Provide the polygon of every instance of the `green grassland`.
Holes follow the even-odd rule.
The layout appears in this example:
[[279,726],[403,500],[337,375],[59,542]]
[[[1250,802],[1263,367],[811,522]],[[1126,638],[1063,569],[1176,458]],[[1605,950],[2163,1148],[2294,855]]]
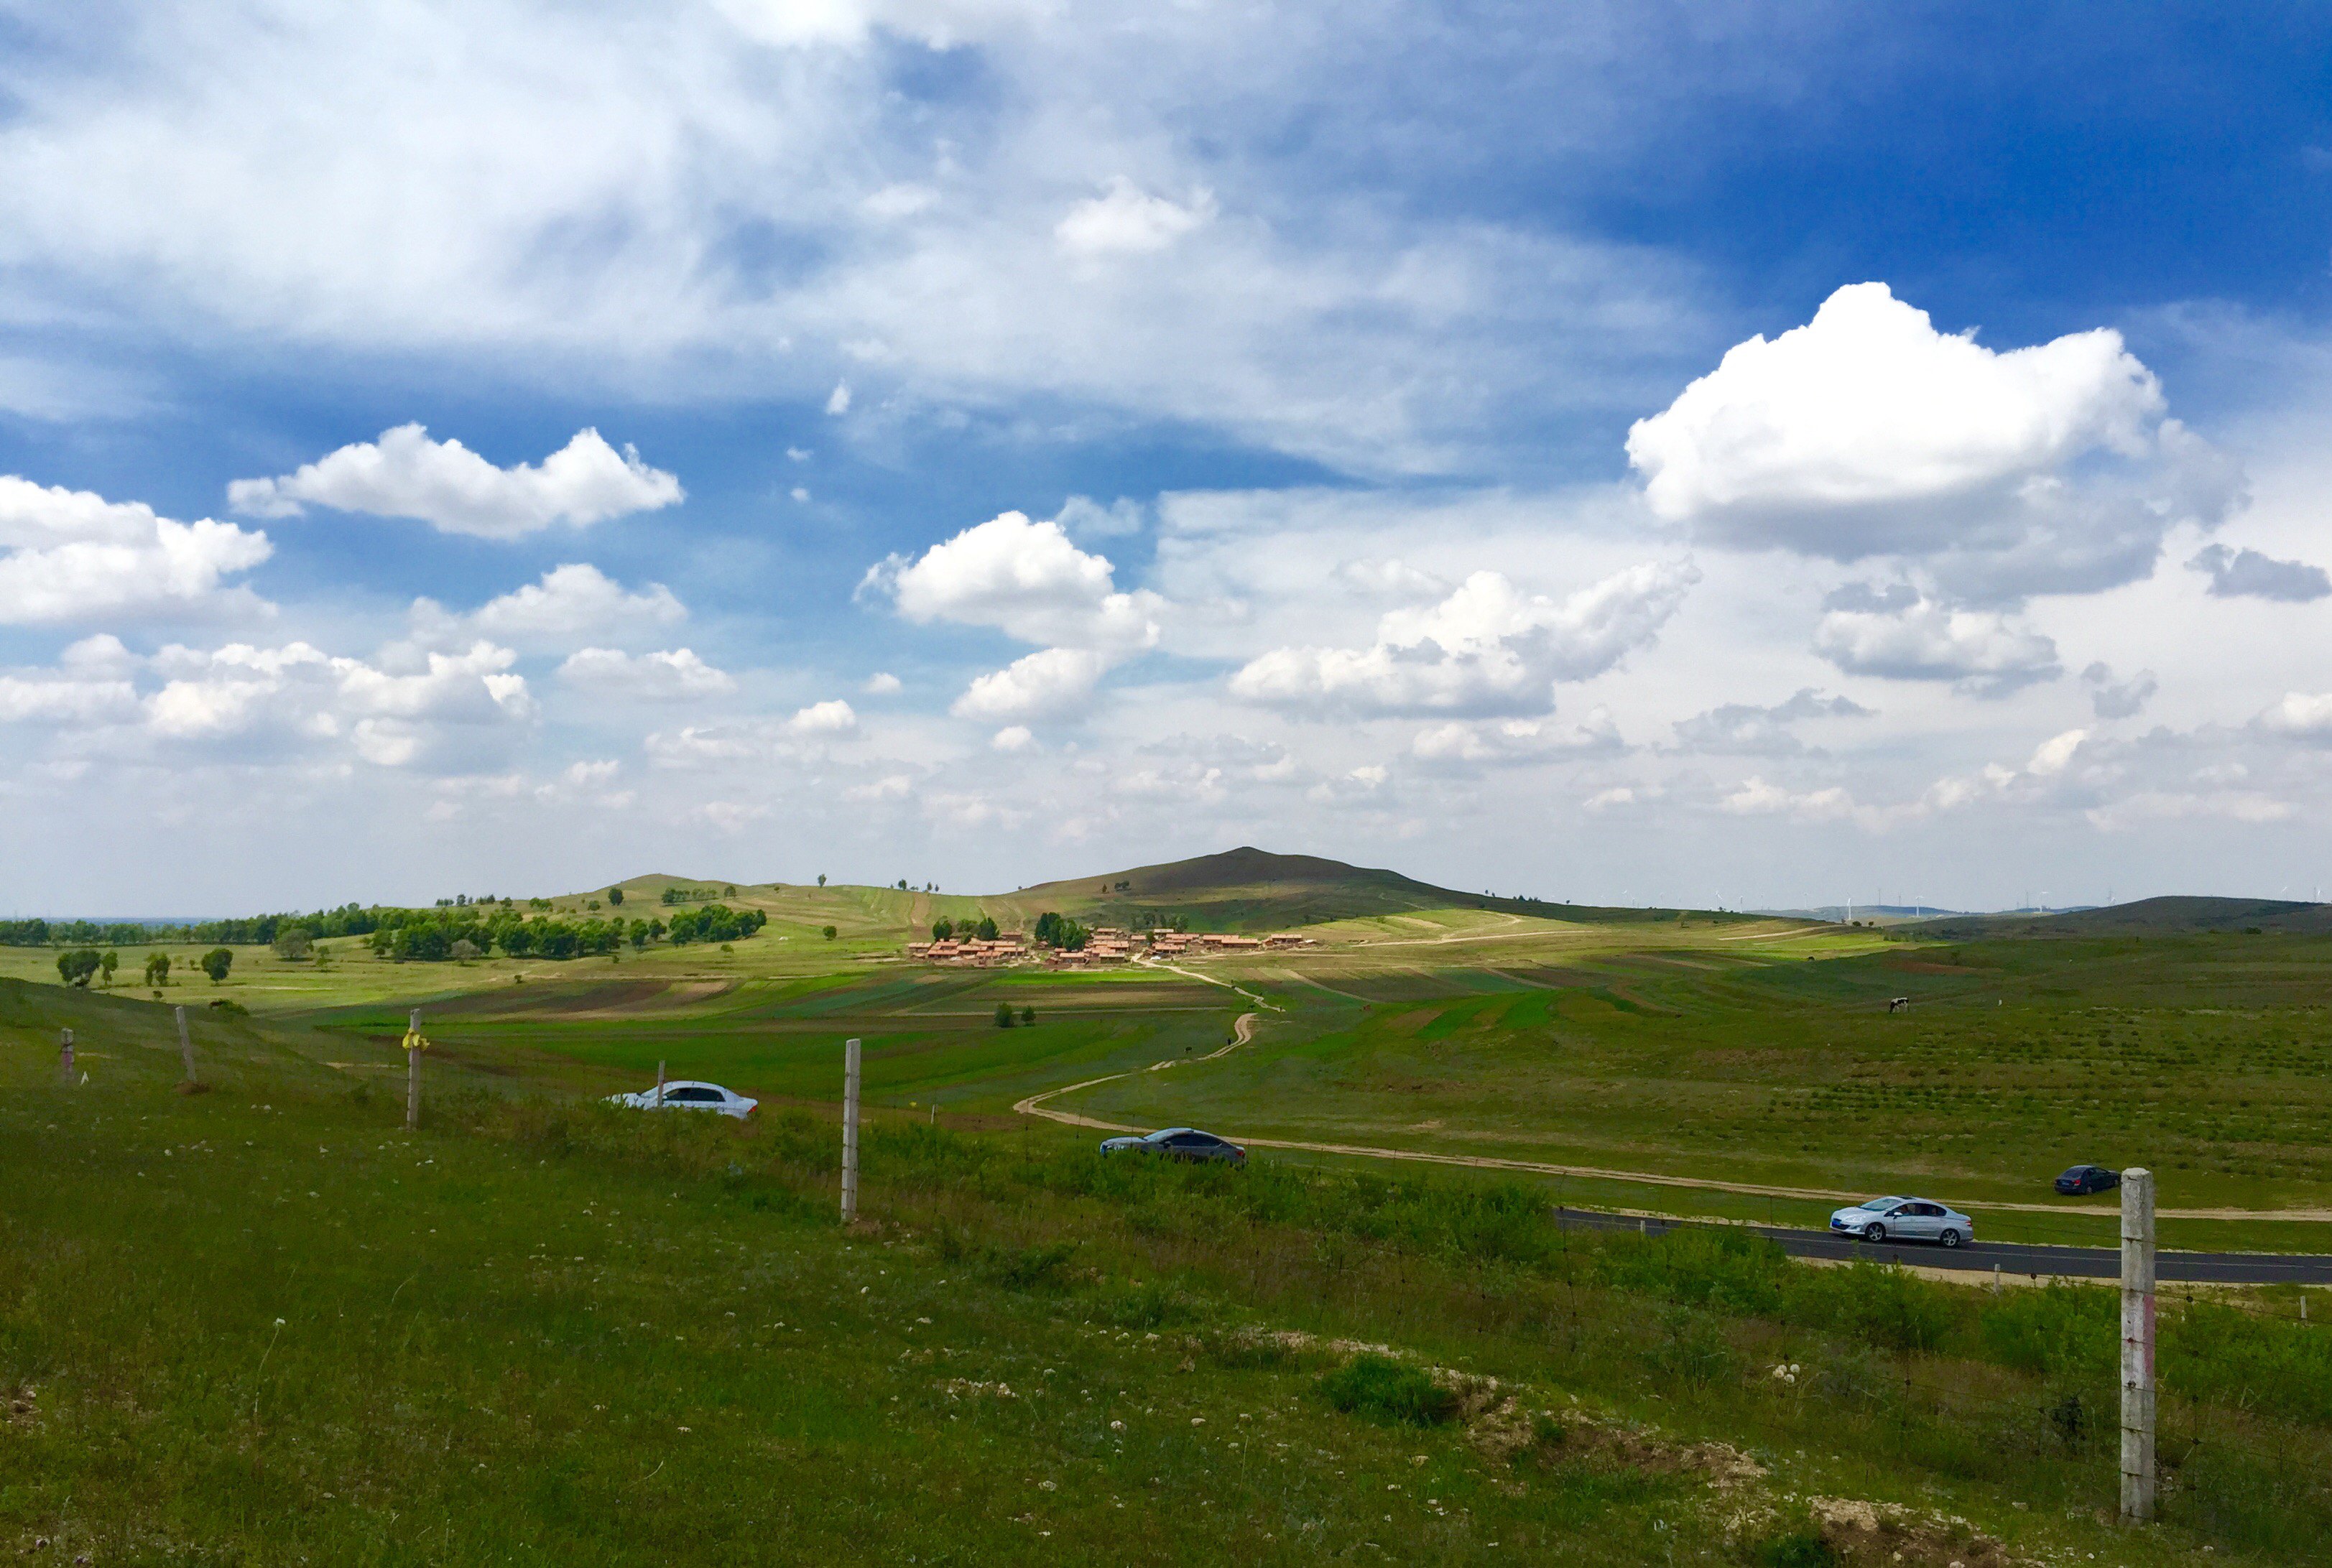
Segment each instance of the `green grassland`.
[[[1043,1125],[1004,1134],[878,1110],[868,1131],[863,1222],[836,1224],[833,1123],[801,1112],[732,1123],[623,1114],[577,1097],[625,1063],[566,1053],[524,1028],[607,1031],[624,999],[578,987],[564,1007],[448,1011],[420,1132],[398,1124],[395,1009],[196,1018],[205,1094],[181,1095],[167,1009],[150,1001],[0,981],[0,1535],[29,1560],[100,1563],[1167,1562],[1964,1563],[2324,1560],[2332,1520],[2332,1358],[2294,1321],[2192,1307],[2165,1326],[2166,1451],[2178,1464],[2162,1528],[2135,1536],[2112,1525],[2111,1320],[2099,1293],[1956,1291],[1878,1270],[1805,1271],[1750,1245],[1573,1236],[1527,1191],[1476,1181],[1355,1178],[1262,1164],[1246,1173],[1095,1162],[1084,1137]],[[886,1016],[956,1017],[962,978],[900,977],[686,998],[741,1050],[755,1037]],[[1171,1047],[1071,1022],[1110,986],[1019,982],[1065,1016],[1011,1032],[1018,1067],[1081,1071]],[[54,1084],[54,1030],[71,1027],[90,1081]],[[1148,976],[1125,988],[1134,1016],[1170,1017]]]
[[[2092,1522],[2112,1500],[2110,1299],[2094,1289],[1984,1295],[1870,1270],[1814,1271],[1732,1242],[1577,1238],[1553,1226],[1553,1202],[1818,1224],[1831,1193],[1918,1190],[1971,1209],[1989,1238],[2111,1242],[2110,1200],[2056,1200],[2046,1179],[2077,1159],[2156,1169],[2167,1244],[2330,1251],[2332,1063],[2332,935],[2157,910],[2136,929],[1844,928],[1725,914],[1428,899],[1417,883],[1231,857],[1199,875],[1159,867],[1000,897],[636,878],[622,913],[663,913],[665,886],[769,914],[754,937],[584,959],[394,963],[344,938],[296,962],[249,946],[215,986],[177,948],[171,982],[65,990],[50,949],[0,949],[0,1528],[117,1561],[983,1561],[1050,1549],[1068,1559],[1679,1561],[1993,1563],[1964,1536],[1894,1533],[1883,1549],[1804,1511],[1817,1494],[1964,1516],[2016,1556],[2143,1563],[2211,1544],[2225,1562],[2332,1556],[2332,1343],[2289,1290],[2172,1309],[2180,1480],[2165,1533],[2127,1539]],[[1041,905],[1094,918],[1162,905],[1206,924],[1304,925],[1313,947],[1090,971],[944,969],[905,961],[903,943],[941,915],[1027,923]],[[1194,1123],[1236,1137],[1588,1168],[1601,1176],[1422,1168],[1361,1155],[1260,1149],[1248,1172],[1132,1172],[1093,1157],[1094,1133],[1015,1112],[1040,1094],[1047,1109],[1139,1126]],[[751,1126],[621,1116],[595,1104],[662,1066],[763,1098]],[[865,1042],[867,1224],[835,1226],[832,1119],[844,1037]],[[423,1009],[431,1122],[402,1133],[402,1033]],[[208,1093],[179,1094],[175,1004],[186,1005]],[[1732,1480],[1709,1442],[1754,1456],[1763,1477]],[[57,1031],[78,1034],[75,1081],[56,1082]],[[1775,1358],[1820,1367],[1802,1388],[1767,1381]],[[606,889],[550,902],[585,914]]]

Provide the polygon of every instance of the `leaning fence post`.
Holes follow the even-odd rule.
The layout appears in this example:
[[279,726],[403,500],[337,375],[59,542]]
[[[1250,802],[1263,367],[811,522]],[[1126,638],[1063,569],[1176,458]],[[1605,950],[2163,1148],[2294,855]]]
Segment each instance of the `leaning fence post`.
[[406,1122],[408,1130],[418,1128],[421,1102],[421,1056],[428,1045],[420,1029],[421,1009],[416,1009],[410,1011],[408,1032],[403,1043],[408,1056],[408,1074]]
[[842,1220],[846,1224],[855,1221],[857,1208],[859,1109],[861,1076],[861,1039],[852,1038],[846,1040],[844,1123],[840,1205]]
[[2151,1522],[2155,1513],[2155,1251],[2154,1177],[2150,1171],[2135,1167],[2123,1172],[2121,1238],[2122,1284],[2121,1519],[2127,1524]]
[[196,1071],[185,1005],[178,1005],[174,1009],[177,1031],[180,1046],[186,1082],[190,1085],[196,1083]]

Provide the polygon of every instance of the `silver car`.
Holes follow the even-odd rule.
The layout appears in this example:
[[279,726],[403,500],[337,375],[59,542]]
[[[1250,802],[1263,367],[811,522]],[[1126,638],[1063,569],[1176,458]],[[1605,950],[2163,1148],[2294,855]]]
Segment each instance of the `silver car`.
[[608,1103],[631,1108],[669,1110],[707,1110],[742,1120],[752,1114],[759,1102],[710,1082],[683,1080],[669,1082],[657,1088],[608,1096]]
[[1974,1221],[1966,1215],[1935,1201],[1918,1198],[1884,1197],[1835,1211],[1830,1219],[1830,1229],[1874,1243],[1893,1239],[1933,1241],[1954,1249],[1974,1238]]

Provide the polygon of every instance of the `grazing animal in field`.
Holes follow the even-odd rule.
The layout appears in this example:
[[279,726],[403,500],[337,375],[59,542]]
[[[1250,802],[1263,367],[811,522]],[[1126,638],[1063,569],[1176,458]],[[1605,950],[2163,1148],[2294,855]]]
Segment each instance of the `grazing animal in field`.
[[1890,999],[1888,1005],[1888,1009],[1890,1014],[1909,1010],[1910,999],[1907,996]]

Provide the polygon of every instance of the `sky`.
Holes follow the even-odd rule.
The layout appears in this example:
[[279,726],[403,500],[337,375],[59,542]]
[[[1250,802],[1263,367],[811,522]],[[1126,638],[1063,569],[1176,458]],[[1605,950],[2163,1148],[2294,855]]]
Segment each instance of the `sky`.
[[0,913],[167,915],[581,889],[636,874],[1000,889],[1255,844],[1547,900],[1747,908],[1879,902],[1985,909],[2184,893],[2315,898],[2332,858],[2332,15],[2315,6],[1945,5],[1276,5],[1259,0],[358,1],[0,0]]

